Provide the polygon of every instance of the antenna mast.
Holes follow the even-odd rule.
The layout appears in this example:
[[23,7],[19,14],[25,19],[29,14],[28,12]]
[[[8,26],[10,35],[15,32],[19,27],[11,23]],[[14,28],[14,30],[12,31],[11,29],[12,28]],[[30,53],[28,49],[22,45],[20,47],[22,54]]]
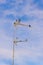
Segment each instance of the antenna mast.
[[[14,45],[17,45],[18,42],[27,42],[29,40],[25,39],[27,40],[16,40],[19,38],[16,37],[13,42],[13,65],[14,65]],[[29,25],[27,24],[21,23],[21,20],[19,19],[14,22],[15,29],[19,24],[19,26],[23,26],[24,28],[24,26],[29,27],[31,27],[30,23]]]

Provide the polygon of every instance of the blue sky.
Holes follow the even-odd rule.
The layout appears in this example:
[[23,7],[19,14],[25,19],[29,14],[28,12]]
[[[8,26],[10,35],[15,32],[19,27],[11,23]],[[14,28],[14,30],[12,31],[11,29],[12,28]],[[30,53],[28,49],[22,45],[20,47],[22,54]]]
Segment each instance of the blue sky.
[[[27,38],[28,40],[28,42],[20,43],[17,44],[17,46],[15,46],[15,56],[14,61],[15,65],[43,65],[43,0],[0,0],[0,65],[12,65],[12,55],[13,41],[14,37],[16,36],[20,37],[18,38],[23,40]],[[26,24],[27,22],[27,24],[31,24],[32,27],[31,28],[23,27],[20,26],[16,27],[16,31],[15,28],[13,25],[13,23],[14,23],[16,19],[18,19],[19,18],[22,20],[20,21]]]

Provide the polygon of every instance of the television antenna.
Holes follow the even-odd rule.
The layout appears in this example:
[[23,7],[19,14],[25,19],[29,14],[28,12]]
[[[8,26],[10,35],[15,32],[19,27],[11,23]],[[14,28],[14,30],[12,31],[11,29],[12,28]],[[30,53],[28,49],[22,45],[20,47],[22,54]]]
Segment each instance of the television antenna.
[[[19,43],[23,42],[27,42],[28,40],[29,39],[22,40],[18,40],[18,38],[16,37],[13,42],[13,65],[14,65],[14,45],[18,45],[16,44],[18,43],[21,42]],[[28,24],[24,24],[23,21],[21,24],[21,19],[17,19],[19,20],[15,19],[17,20],[14,22],[14,25],[15,27],[19,25],[20,26],[30,27],[29,28],[31,27],[30,23],[28,26]]]

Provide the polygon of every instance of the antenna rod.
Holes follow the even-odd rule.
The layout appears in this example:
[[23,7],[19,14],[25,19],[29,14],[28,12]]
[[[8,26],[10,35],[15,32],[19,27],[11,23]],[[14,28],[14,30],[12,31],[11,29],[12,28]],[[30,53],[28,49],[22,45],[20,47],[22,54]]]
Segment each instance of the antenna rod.
[[13,65],[14,65],[14,42],[13,44]]

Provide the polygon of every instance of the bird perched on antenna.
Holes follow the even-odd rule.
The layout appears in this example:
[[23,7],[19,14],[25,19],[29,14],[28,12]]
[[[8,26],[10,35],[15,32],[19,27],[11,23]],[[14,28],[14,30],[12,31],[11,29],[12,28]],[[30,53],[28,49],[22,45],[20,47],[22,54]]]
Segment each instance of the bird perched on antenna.
[[17,19],[19,20],[15,19],[17,20],[14,22],[15,27],[16,26],[18,25],[25,26],[31,27],[30,23],[28,26],[28,24],[24,24],[23,21],[21,24],[21,19]]

